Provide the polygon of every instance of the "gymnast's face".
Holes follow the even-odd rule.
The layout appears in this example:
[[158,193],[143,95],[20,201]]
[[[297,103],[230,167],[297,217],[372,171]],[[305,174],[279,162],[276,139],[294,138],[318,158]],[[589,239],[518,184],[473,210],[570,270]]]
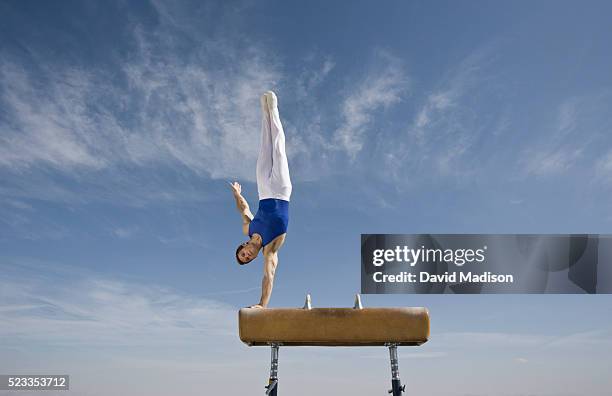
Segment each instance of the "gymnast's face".
[[250,240],[242,244],[241,247],[237,253],[237,258],[240,264],[246,264],[256,258],[260,249]]

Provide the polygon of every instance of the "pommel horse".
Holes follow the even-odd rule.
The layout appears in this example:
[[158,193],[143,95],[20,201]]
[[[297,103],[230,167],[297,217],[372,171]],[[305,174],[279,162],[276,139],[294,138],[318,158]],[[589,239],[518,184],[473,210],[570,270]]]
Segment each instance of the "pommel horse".
[[280,346],[325,346],[329,347],[348,346],[385,346],[389,348],[391,368],[392,389],[387,392],[395,396],[400,396],[405,390],[400,381],[397,350],[397,346],[417,346],[427,342],[429,335],[429,314],[427,309],[419,307],[393,308],[363,308],[360,297],[356,295],[354,308],[312,308],[310,295],[307,295],[304,308],[284,308],[262,309],[242,308],[239,312],[239,334],[241,341],[250,346],[271,346],[271,365],[269,379],[265,394],[271,396],[277,396],[278,388],[278,355]]

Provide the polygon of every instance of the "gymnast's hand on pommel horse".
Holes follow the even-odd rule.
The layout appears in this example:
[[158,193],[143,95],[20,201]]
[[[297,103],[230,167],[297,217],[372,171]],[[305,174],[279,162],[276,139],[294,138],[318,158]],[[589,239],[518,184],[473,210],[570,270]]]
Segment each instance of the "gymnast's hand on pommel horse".
[[244,234],[249,236],[249,240],[239,245],[236,251],[236,259],[241,266],[255,259],[262,248],[264,262],[261,297],[259,303],[249,308],[266,308],[271,296],[275,272],[278,262],[278,252],[285,240],[289,217],[289,202],[292,189],[285,147],[285,137],[279,114],[276,95],[273,91],[268,91],[261,96],[262,117],[260,150],[257,162],[256,175],[259,199],[259,207],[254,217],[246,200],[241,194],[241,186],[236,182],[231,183],[232,192],[236,202],[237,208],[242,218],[242,230]]

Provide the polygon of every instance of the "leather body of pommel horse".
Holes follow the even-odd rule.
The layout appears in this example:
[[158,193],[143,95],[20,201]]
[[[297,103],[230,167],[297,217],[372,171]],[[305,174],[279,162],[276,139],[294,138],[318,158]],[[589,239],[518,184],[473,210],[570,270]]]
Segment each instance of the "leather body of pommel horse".
[[429,314],[426,308],[417,307],[395,308],[362,308],[360,296],[356,296],[354,308],[312,308],[309,294],[303,308],[278,308],[268,309],[244,308],[239,310],[239,334],[241,341],[250,346],[271,346],[271,364],[270,375],[266,391],[267,395],[276,396],[278,389],[278,354],[280,346],[326,346],[330,347],[347,346],[385,346],[389,348],[392,377],[392,389],[388,391],[395,396],[400,396],[406,387],[401,385],[399,374],[397,346],[419,346],[429,339]]

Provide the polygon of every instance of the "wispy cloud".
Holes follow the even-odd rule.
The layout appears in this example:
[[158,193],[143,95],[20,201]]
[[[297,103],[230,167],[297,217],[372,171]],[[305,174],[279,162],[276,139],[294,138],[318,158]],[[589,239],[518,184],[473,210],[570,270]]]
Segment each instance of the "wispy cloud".
[[356,85],[344,99],[341,112],[343,120],[342,124],[334,133],[335,143],[353,159],[362,150],[368,127],[372,127],[372,123],[376,118],[378,113],[400,102],[408,87],[409,80],[401,60],[388,52],[382,52],[378,54],[382,59],[383,66],[374,67],[364,79]]
[[564,146],[548,151],[541,151],[537,149],[530,149],[524,152],[525,158],[523,159],[524,165],[524,171],[529,175],[543,176],[562,173],[570,169],[580,158],[583,152],[583,148],[573,148],[568,146]]
[[567,334],[553,335],[537,333],[503,332],[457,332],[436,334],[436,343],[437,347],[452,349],[467,345],[480,348],[484,350],[491,348],[508,349],[527,348],[531,351],[538,349],[560,349],[585,348],[599,345],[603,348],[607,348],[612,347],[612,341],[610,337],[611,329],[604,328],[574,332]]
[[[282,120],[291,136],[287,143],[296,179],[315,180],[322,171],[314,168],[312,158],[321,155],[333,156],[329,129],[322,124],[338,109],[319,105],[319,95],[314,94],[335,70],[336,62],[328,55],[312,52],[297,79],[287,79],[282,57],[274,51],[269,42],[237,34],[235,30],[222,27],[240,23],[244,10],[237,5],[216,7],[225,22],[211,32],[201,30],[191,14],[178,5],[152,2],[152,11],[158,16],[153,26],[137,20],[128,30],[126,55],[109,57],[109,65],[92,68],[82,64],[71,66],[52,58],[38,58],[32,50],[28,55],[3,52],[0,64],[0,101],[4,110],[0,118],[0,170],[7,182],[0,190],[5,197],[70,202],[109,199],[139,206],[150,202],[203,199],[193,183],[204,180],[234,178],[254,182],[254,165],[258,154],[260,115],[258,97],[266,89],[276,89],[282,103],[310,103],[295,117]],[[354,153],[374,110],[396,102],[403,82],[397,60],[389,56],[390,64],[381,77],[367,77],[343,104],[344,125],[338,134],[341,147]],[[77,193],[71,187],[76,180],[81,187]],[[291,92],[291,98],[283,98],[284,92]]]
[[562,173],[572,168],[581,157],[587,142],[571,138],[576,135],[577,131],[579,113],[582,101],[578,98],[570,98],[559,105],[557,111],[556,124],[552,130],[552,133],[546,133],[547,138],[545,144],[540,144],[536,147],[530,148],[525,148],[521,160],[523,164],[525,173],[529,175],[541,176],[545,176]]
[[438,345],[444,348],[456,348],[462,345],[469,345],[473,346],[477,345],[481,348],[504,348],[531,347],[540,346],[555,339],[555,336],[550,336],[537,334],[517,333],[491,332],[455,332],[453,333],[442,333],[436,335],[436,341]]
[[208,337],[235,336],[235,308],[217,301],[188,295],[161,286],[144,284],[87,273],[77,268],[56,266],[54,271],[49,267],[14,265],[3,265],[4,275],[0,281],[0,319],[3,324],[0,330],[0,335],[3,339],[24,340],[31,342],[41,342],[47,345],[78,345],[92,347],[108,345],[152,346],[161,345],[200,344]]
[[41,73],[51,80],[47,81],[37,80],[36,71],[29,71],[23,66],[15,62],[10,62],[5,59],[0,65],[0,74],[1,100],[5,107],[8,119],[2,119],[0,126],[0,138],[2,142],[0,149],[0,165],[13,168],[23,168],[41,162],[64,170],[74,166],[97,168],[106,166],[106,158],[95,154],[103,146],[93,124],[96,117],[87,110],[88,94],[94,88],[91,77],[85,71],[68,69],[60,70],[52,70],[48,68]]
[[596,166],[596,171],[598,175],[603,177],[609,181],[612,181],[612,149],[606,153],[597,161]]
[[135,235],[139,230],[139,228],[135,226],[130,226],[126,227],[118,227],[112,230],[113,235],[121,239],[128,239]]
[[[125,392],[135,395],[148,395],[167,394],[170,388],[182,389],[181,394],[202,394],[198,388],[205,384],[207,391],[222,392],[225,375],[229,381],[236,368],[244,372],[236,384],[240,386],[248,386],[258,382],[255,375],[251,375],[267,357],[264,350],[249,350],[238,340],[236,308],[213,298],[183,292],[158,284],[131,280],[121,276],[112,276],[54,262],[40,262],[25,258],[13,259],[1,258],[0,265],[3,275],[0,279],[0,352],[0,368],[6,372],[18,372],[60,370],[78,379],[70,389],[78,394],[99,395]],[[94,372],[104,372],[116,378],[127,372],[129,379],[105,384],[90,376]],[[228,293],[240,292],[228,289]]]
[[612,102],[612,98],[608,92],[600,92],[592,94],[565,98],[557,107],[553,125],[540,131],[533,144],[522,149],[519,159],[524,175],[542,177],[560,175],[582,166],[589,168],[596,167],[596,174],[605,168],[605,157],[601,157],[600,161],[593,164],[590,158],[593,153],[609,147],[606,143],[606,138],[612,125],[612,118],[607,110]]
[[599,348],[612,348],[612,329],[608,328],[599,328],[590,330],[582,331],[556,337],[549,342],[545,344],[545,347],[550,348],[558,348],[587,347],[587,346]]
[[433,93],[427,96],[425,103],[421,108],[414,120],[411,131],[418,139],[424,139],[427,127],[434,123],[438,122],[438,118],[443,117],[445,112],[457,105],[457,101],[461,95],[464,88],[465,80],[463,75],[453,79],[450,87],[443,91]]
[[457,177],[471,174],[475,169],[468,158],[477,144],[493,139],[507,127],[507,122],[502,122],[497,118],[481,118],[474,107],[479,100],[490,100],[490,96],[498,95],[494,84],[490,84],[495,74],[491,66],[496,62],[495,45],[491,44],[478,49],[468,55],[459,63],[450,67],[431,89],[425,91],[421,97],[415,96],[411,120],[407,122],[402,139],[396,139],[385,145],[383,159],[389,172],[400,187],[408,174],[412,175],[408,178],[414,183],[414,173],[424,173],[431,175]]
[[[0,172],[5,182],[0,189],[1,195],[15,200],[33,198],[52,201],[71,202],[108,199],[138,205],[148,202],[202,199],[202,191],[194,187],[194,182],[212,179],[233,178],[254,181],[254,167],[258,150],[260,120],[258,96],[267,89],[279,89],[284,78],[277,55],[263,44],[232,32],[203,35],[194,24],[181,19],[189,16],[170,6],[153,3],[159,22],[154,26],[135,23],[125,43],[132,49],[121,57],[109,57],[109,66],[87,67],[82,64],[70,66],[60,60],[37,57],[35,51],[24,53],[3,52],[0,63],[0,103],[3,109],[0,119]],[[240,18],[233,7],[224,17]]]
[[[447,128],[459,123],[458,128],[447,131],[453,133],[448,137],[455,137],[459,134],[464,134],[468,132],[466,123],[470,121],[469,116],[475,115],[470,106],[471,102],[465,99],[465,95],[475,95],[482,82],[491,78],[491,73],[488,68],[495,58],[494,47],[490,45],[478,49],[466,56],[461,62],[447,71],[446,75],[442,77],[437,86],[426,97],[408,129],[408,133],[420,143],[425,143],[425,141],[437,140],[437,135],[444,132],[441,128]],[[471,130],[472,134],[476,131]]]
[[[174,54],[156,34],[147,34],[137,28],[133,34],[138,49],[129,59],[119,65],[126,84],[114,83],[105,72],[68,69],[52,64],[38,64],[36,69],[28,69],[15,60],[3,62],[0,66],[1,95],[9,116],[1,125],[2,148],[0,152],[0,165],[16,169],[38,166],[50,166],[65,172],[84,169],[99,170],[123,164],[146,166],[151,164],[182,165],[197,173],[219,178],[231,176],[252,179],[252,167],[246,165],[256,160],[259,121],[258,96],[267,88],[274,87],[281,77],[271,55],[264,55],[266,50],[249,45],[245,50],[250,55],[244,58],[231,48],[232,41],[217,43],[224,51],[202,46],[195,48],[195,59],[186,61]],[[209,58],[217,59],[217,65],[203,60]],[[234,161],[241,157],[246,161]]]
[[[299,101],[309,96],[313,97],[316,95],[313,91],[321,85],[336,66],[336,64],[330,56],[326,56],[322,57],[314,53],[310,53],[306,58],[306,60],[308,67],[304,68],[297,79],[296,85],[297,87],[295,93]],[[316,67],[311,65],[316,62]]]

